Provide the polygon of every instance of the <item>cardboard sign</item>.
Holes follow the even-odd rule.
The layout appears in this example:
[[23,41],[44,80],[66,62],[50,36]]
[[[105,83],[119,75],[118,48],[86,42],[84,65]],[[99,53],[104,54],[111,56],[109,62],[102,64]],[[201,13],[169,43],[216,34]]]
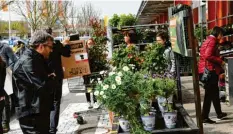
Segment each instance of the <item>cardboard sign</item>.
[[83,40],[79,40],[77,41],[70,41],[71,53],[71,57],[63,57],[62,55],[62,62],[64,74],[64,78],[68,78],[80,76],[87,75],[91,73],[90,70],[88,58],[88,56],[85,45],[85,41]]

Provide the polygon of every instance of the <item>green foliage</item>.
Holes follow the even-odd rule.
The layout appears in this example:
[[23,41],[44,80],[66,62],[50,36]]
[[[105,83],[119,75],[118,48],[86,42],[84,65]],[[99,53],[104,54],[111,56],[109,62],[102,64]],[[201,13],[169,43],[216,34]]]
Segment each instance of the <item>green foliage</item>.
[[115,35],[114,33],[112,37],[113,39],[113,43],[117,45],[124,43],[124,38],[123,34],[119,33],[115,33]]
[[119,16],[116,14],[112,15],[114,16],[109,20],[111,26],[116,27],[127,26],[131,26],[135,24],[136,23],[136,19],[135,15],[130,14],[126,15],[127,14],[122,14]]
[[117,27],[120,20],[120,17],[116,14],[112,15],[114,16],[109,20],[110,25],[113,27]]
[[154,44],[150,44],[146,46],[146,50],[143,54],[144,61],[142,65],[142,69],[143,69],[149,72],[150,71],[151,73],[162,74],[164,73],[166,68],[167,68],[167,62],[163,55],[163,54],[165,50],[165,49],[161,44],[155,43]]
[[91,72],[98,72],[103,70],[107,70],[108,69],[107,54],[107,48],[106,43],[107,45],[106,29],[102,28],[99,21],[96,20],[98,19],[94,19],[90,21],[90,24],[93,29],[92,37],[93,37],[95,44],[90,48],[89,49],[89,61]]
[[120,45],[119,48],[114,50],[111,63],[112,63],[112,65],[118,68],[123,66],[132,64],[134,65],[136,70],[140,70],[141,68],[142,62],[143,64],[143,59],[136,46],[135,45],[128,47],[125,46],[127,45]]
[[124,68],[109,73],[108,77],[105,78],[104,81],[97,85],[94,93],[97,97],[97,98],[105,107],[111,111],[112,111],[120,116],[122,116],[126,119],[129,120],[131,127],[131,133],[136,134],[147,134],[147,132],[143,129],[142,125],[139,121],[138,118],[140,118],[140,112],[138,108],[139,103],[142,93],[141,95],[142,91],[141,88],[146,88],[145,82],[147,82],[144,78],[142,74],[138,72],[135,73],[131,71],[131,69],[127,66],[122,67]]
[[206,37],[207,35],[206,31],[207,33],[207,31],[206,27],[202,27],[201,29],[201,27],[197,27],[196,29],[195,27],[194,34],[196,38],[197,38],[200,43],[201,41],[201,32],[203,32],[202,35],[203,33],[202,37],[203,41]]
[[[26,26],[25,28],[25,22],[17,21],[12,21],[11,24],[11,28],[12,30],[16,30],[18,35],[19,36],[23,36],[28,33],[28,29],[29,30]],[[5,32],[7,32],[8,34],[9,26],[8,22],[4,21],[3,21],[1,22],[0,23],[0,31],[4,33]]]

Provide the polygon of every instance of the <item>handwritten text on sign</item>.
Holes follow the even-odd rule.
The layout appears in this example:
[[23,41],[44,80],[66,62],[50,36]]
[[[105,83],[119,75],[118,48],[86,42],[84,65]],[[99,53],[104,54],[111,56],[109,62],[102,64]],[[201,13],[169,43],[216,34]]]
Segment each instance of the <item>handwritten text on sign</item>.
[[85,45],[85,41],[83,40],[79,40],[77,41],[72,41],[70,42],[71,52],[71,57],[67,58],[66,57],[62,57],[62,61],[64,72],[64,78],[69,78],[79,76],[87,75],[91,73],[90,71],[88,59],[88,56]]

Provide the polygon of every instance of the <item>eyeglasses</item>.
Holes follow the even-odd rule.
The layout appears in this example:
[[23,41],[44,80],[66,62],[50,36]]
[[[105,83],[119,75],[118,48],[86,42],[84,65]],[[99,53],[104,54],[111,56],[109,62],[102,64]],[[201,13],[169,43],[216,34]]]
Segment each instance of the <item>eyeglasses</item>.
[[53,49],[53,46],[50,46],[45,44],[42,46],[46,46],[50,48],[51,49]]

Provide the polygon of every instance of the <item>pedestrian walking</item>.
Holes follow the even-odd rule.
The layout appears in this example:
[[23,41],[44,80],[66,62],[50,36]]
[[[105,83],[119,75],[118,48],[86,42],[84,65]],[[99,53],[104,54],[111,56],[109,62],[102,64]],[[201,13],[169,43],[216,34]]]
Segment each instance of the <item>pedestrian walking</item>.
[[15,92],[16,98],[16,115],[19,120],[19,123],[23,133],[26,134],[49,134],[50,113],[52,104],[50,102],[51,85],[49,84],[55,76],[54,74],[49,74],[47,62],[46,61],[49,57],[50,53],[53,49],[53,37],[49,34],[45,32],[40,30],[33,33],[33,35],[31,38],[31,45],[29,49],[25,50],[24,54],[23,54],[15,64],[13,68],[13,88]]
[[4,86],[6,75],[6,65],[4,61],[3,61],[1,57],[0,58],[0,75],[1,73],[0,78],[0,134],[3,134],[2,119],[2,115],[5,103],[5,93]]
[[[17,61],[17,57],[15,56],[13,51],[9,45],[4,43],[0,43],[0,55],[3,61],[5,62],[7,68],[8,66],[10,70],[11,68],[12,70],[12,68],[14,64]],[[10,97],[5,91],[5,104],[2,117],[2,121],[3,129],[4,133],[8,132],[10,129],[10,124],[9,126],[10,118],[11,111],[10,108]],[[14,100],[14,94],[11,95]],[[12,101],[12,105],[14,105],[14,101]]]
[[[63,77],[64,79],[62,64],[61,60],[61,56],[68,57],[72,56],[71,55],[70,45],[69,47],[68,42],[68,41],[66,41],[67,43],[62,44],[60,41],[54,41],[53,46],[53,52],[51,52],[49,57],[48,64],[50,71],[52,71],[53,74],[54,72],[56,76],[52,82],[50,83],[53,89],[53,95],[52,97],[53,107],[50,113],[50,132],[51,134],[55,134],[57,132],[57,128],[59,121],[60,108],[62,93]],[[52,30],[53,29],[50,28],[46,29],[46,32],[52,35]]]
[[[203,81],[204,83],[205,94],[202,112],[203,123],[210,123],[212,124],[217,122],[212,120],[209,117],[210,110],[212,101],[217,115],[218,120],[219,119],[223,119],[222,118],[227,116],[227,114],[222,112],[220,102],[218,85],[219,75],[224,72],[223,67],[226,63],[220,58],[219,51],[217,45],[217,44],[223,36],[223,29],[217,26],[213,28],[213,29],[210,36],[207,37],[207,38],[202,45],[200,49],[200,58],[198,66],[199,75],[199,79]],[[206,76],[205,79],[203,76],[209,75],[208,76],[208,80]]]

